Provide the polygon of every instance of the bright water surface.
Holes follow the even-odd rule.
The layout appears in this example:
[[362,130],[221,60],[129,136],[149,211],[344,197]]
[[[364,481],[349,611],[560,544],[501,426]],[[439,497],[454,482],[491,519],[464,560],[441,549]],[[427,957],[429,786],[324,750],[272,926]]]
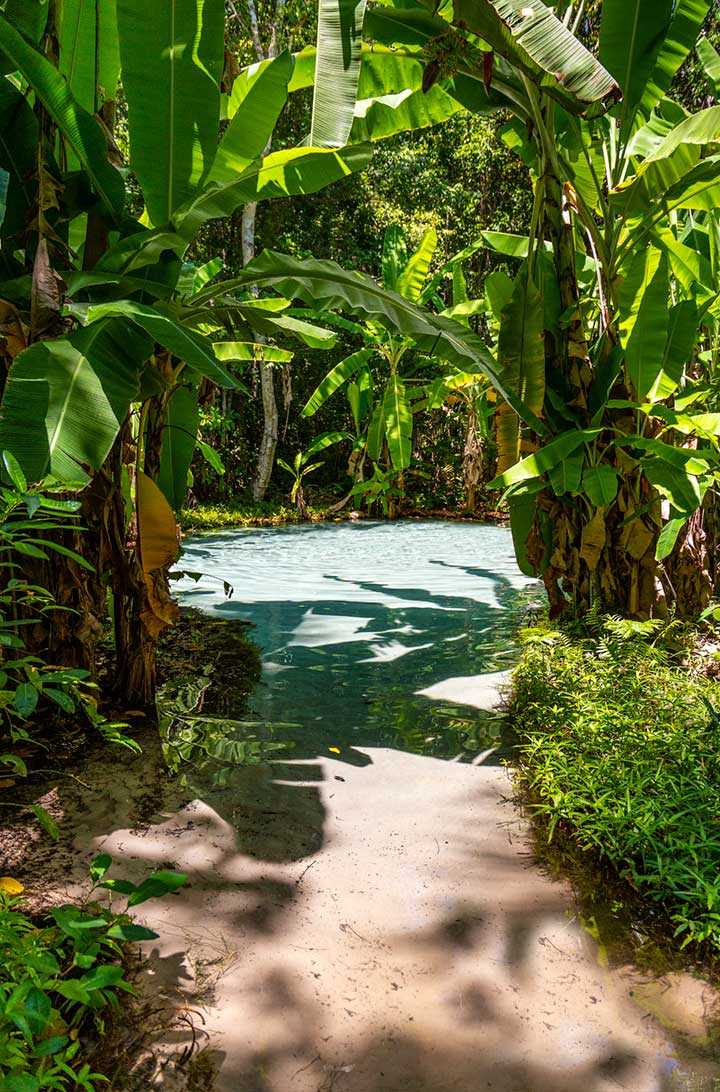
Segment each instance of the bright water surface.
[[[471,523],[425,521],[390,523],[359,522],[251,529],[210,534],[188,540],[179,568],[203,575],[196,584],[185,578],[180,584],[181,602],[215,614],[252,623],[251,637],[262,648],[263,676],[251,700],[251,715],[235,727],[235,739],[255,742],[248,760],[256,761],[282,749],[300,758],[338,748],[342,759],[363,765],[367,758],[353,748],[384,746],[447,757],[473,758],[497,743],[498,719],[460,701],[458,678],[500,671],[512,665],[516,653],[514,635],[528,607],[539,599],[538,584],[521,575],[515,563],[510,532],[504,527]],[[419,692],[444,683],[442,699]],[[224,596],[223,580],[233,586],[232,598]],[[237,748],[225,757],[244,758]]]

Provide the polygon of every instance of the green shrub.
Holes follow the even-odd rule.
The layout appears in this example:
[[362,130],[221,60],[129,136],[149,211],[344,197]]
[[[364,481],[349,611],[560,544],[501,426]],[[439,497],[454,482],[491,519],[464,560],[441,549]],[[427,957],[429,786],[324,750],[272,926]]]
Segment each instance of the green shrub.
[[692,675],[686,667],[675,665],[653,633],[660,623],[635,623],[608,618],[587,636],[555,631],[529,630],[525,654],[513,677],[511,716],[519,738],[519,767],[533,810],[544,819],[549,841],[560,830],[571,844],[604,859],[642,896],[663,907],[683,943],[707,941],[715,950],[720,949],[720,718],[715,709],[716,684]]
[[185,883],[185,875],[169,872],[157,872],[136,886],[128,881],[108,879],[106,875],[112,861],[108,855],[100,855],[90,867],[93,889],[106,888],[126,896],[126,908],[120,911],[111,907],[65,905],[49,912],[39,924],[24,913],[21,885],[7,877],[0,878],[0,1092],[39,1092],[43,1089],[95,1091],[97,1082],[106,1080],[83,1060],[85,1034],[94,1027],[102,1035],[106,1011],[120,1008],[120,994],[135,992],[124,976],[123,956],[126,943],[157,938],[157,933],[133,923],[126,910],[144,901],[170,893]]

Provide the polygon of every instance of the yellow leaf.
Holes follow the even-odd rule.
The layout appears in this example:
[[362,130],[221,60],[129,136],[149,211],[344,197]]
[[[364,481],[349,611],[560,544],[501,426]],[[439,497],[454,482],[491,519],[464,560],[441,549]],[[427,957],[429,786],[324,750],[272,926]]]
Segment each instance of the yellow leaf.
[[76,1028],[72,1028],[69,1032],[69,1038],[73,1041],[77,1040],[78,1036],[78,1029]]
[[24,890],[24,886],[17,880],[11,877],[0,877],[0,889],[8,894],[13,895],[21,894]]
[[11,778],[0,779],[0,788],[5,788],[10,787],[15,785],[15,780]]
[[329,751],[336,754],[340,754],[341,752],[340,748],[334,747],[329,747]]
[[155,482],[142,472],[137,475],[136,501],[140,558],[143,571],[147,573],[168,567],[177,559],[179,551],[176,520],[170,505]]

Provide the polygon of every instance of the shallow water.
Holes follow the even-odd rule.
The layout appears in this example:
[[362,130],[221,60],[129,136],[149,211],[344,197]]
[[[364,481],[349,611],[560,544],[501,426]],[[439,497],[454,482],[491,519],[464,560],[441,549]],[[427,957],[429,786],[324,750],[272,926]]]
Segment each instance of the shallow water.
[[221,1049],[218,1092],[246,1087],[254,1092],[473,1092],[483,1086],[503,1092],[715,1092],[720,1087],[716,1027],[717,993],[700,978],[684,972],[643,973],[633,964],[630,946],[615,960],[601,932],[577,916],[570,891],[543,874],[529,852],[527,824],[513,812],[509,776],[495,765],[502,754],[499,717],[490,710],[495,679],[517,658],[517,627],[540,602],[539,585],[518,573],[507,529],[467,522],[347,523],[224,532],[190,539],[179,567],[195,575],[178,583],[182,602],[218,616],[252,622],[251,636],[262,649],[263,674],[246,713],[208,716],[201,708],[209,672],[184,687],[185,715],[166,716],[165,759],[181,775],[182,803],[164,809],[150,830],[120,829],[114,836],[145,860],[170,861],[193,876],[192,893],[158,929],[178,943],[185,967],[207,960],[206,922],[215,921],[225,949],[239,953],[206,1016]]
[[[263,678],[250,703],[256,726],[244,725],[243,733],[302,757],[338,748],[345,761],[361,760],[354,748],[384,746],[438,757],[470,759],[498,745],[498,721],[455,698],[468,688],[453,680],[505,670],[516,655],[513,637],[524,614],[538,597],[538,584],[521,575],[514,561],[510,533],[503,527],[453,522],[424,522],[319,524],[206,535],[188,542],[179,568],[203,574],[196,584],[187,578],[179,584],[182,602],[219,615],[252,622],[252,637],[263,650]],[[225,598],[223,581],[233,587],[232,597]]]

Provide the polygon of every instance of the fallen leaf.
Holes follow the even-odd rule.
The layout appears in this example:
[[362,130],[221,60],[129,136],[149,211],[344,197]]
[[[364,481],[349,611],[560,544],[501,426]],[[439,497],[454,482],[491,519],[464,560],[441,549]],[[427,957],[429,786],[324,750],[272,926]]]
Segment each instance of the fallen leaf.
[[11,877],[0,877],[0,889],[8,894],[13,895],[21,894],[24,890],[24,886],[17,880]]

